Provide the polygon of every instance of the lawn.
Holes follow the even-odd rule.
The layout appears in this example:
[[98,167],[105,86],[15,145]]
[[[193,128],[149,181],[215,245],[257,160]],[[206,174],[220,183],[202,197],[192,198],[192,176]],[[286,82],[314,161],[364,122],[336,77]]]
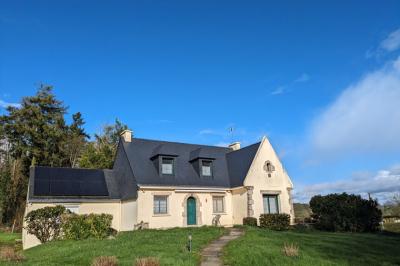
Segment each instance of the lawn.
[[[101,256],[117,256],[120,265],[126,265],[133,266],[136,258],[143,257],[158,257],[162,265],[198,265],[200,258],[199,252],[207,243],[223,234],[226,229],[211,227],[202,227],[200,228],[179,228],[167,230],[146,230],[120,233],[115,239],[99,240],[67,241],[60,241],[52,242],[32,248],[23,252],[23,255],[27,258],[24,262],[17,265],[39,265],[43,266],[48,265],[90,265],[94,257]],[[189,253],[186,248],[188,236],[191,232],[193,240],[193,252]]]
[[[293,231],[279,232],[256,228],[247,228],[245,236],[229,243],[224,250],[224,262],[231,266],[242,265],[305,265],[347,265],[351,266],[362,265],[400,265],[400,235],[396,235],[347,233],[334,233],[315,231]],[[299,248],[299,257],[287,257],[283,255],[282,250],[284,243],[295,243]]]
[[14,245],[16,239],[21,239],[21,234],[19,233],[15,233],[1,232],[0,230],[0,246],[7,245]]

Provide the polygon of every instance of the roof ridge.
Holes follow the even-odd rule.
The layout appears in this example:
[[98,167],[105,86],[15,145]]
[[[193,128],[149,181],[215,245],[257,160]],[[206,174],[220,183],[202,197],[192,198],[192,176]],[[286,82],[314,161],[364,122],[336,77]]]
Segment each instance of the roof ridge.
[[231,149],[228,147],[224,147],[213,145],[200,144],[192,143],[188,143],[173,141],[158,140],[152,139],[136,138],[132,138],[132,140],[136,140],[156,142],[164,143],[179,144],[186,145],[197,146],[205,147],[217,148],[229,150]]

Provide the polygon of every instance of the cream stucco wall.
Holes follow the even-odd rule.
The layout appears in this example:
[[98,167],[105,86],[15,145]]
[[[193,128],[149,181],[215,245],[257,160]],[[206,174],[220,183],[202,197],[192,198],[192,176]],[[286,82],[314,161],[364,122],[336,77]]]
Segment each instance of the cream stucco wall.
[[129,231],[134,229],[134,225],[138,223],[137,220],[137,202],[136,200],[132,200],[130,201],[122,202],[121,205],[121,222],[120,231]]
[[[253,217],[259,218],[260,214],[264,213],[263,198],[263,194],[275,194],[279,195],[279,213],[286,213],[291,215],[292,222],[294,218],[293,207],[290,198],[290,191],[293,187],[292,183],[289,177],[277,155],[267,138],[264,137],[247,175],[244,182],[244,186],[254,187],[252,197],[253,201],[253,205],[252,205],[254,213]],[[270,177],[264,169],[264,165],[267,160],[269,160],[275,168]]]
[[[232,195],[230,190],[218,191],[204,191],[193,189],[189,190],[163,189],[165,190],[155,189],[140,189],[137,200],[138,204],[138,222],[142,221],[148,223],[150,228],[160,228],[183,227],[187,227],[186,205],[187,199],[192,195],[196,200],[196,204],[197,226],[208,225],[212,225],[212,221],[216,213],[213,213],[213,205],[212,196],[224,196],[225,213],[219,213],[221,216],[220,222],[222,226],[233,226]],[[158,195],[168,195],[168,214],[158,215],[153,213],[153,198]]]
[[[78,214],[87,214],[94,213],[99,214],[104,213],[113,215],[112,227],[118,231],[122,230],[121,229],[121,202],[90,202],[88,203],[56,203],[52,204],[46,203],[28,203],[25,209],[25,215],[31,211],[49,206],[63,205],[67,207],[70,206],[78,206]],[[23,229],[22,236],[23,244],[23,248],[26,249],[40,244],[40,241],[33,235],[27,233],[25,229]]]
[[243,218],[247,216],[247,189],[243,188],[238,188],[240,189],[236,189],[232,190],[232,199],[233,219],[233,224],[242,224],[243,222]]

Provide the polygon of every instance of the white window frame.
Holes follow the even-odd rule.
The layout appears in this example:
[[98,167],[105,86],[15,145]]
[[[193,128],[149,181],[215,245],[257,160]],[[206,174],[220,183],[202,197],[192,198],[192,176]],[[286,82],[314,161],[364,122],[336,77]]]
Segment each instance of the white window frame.
[[[161,174],[164,175],[174,175],[174,171],[175,160],[173,157],[161,157],[161,168],[160,166]],[[164,172],[164,165],[168,166],[168,167],[170,166],[171,167],[171,171],[169,172]],[[170,160],[171,162],[171,164],[169,164],[162,162],[165,160]]]
[[[169,208],[168,195],[154,195],[153,198],[153,214],[156,215],[167,215],[169,210]],[[158,204],[157,208],[156,205],[156,199],[158,198],[165,198],[165,212],[161,212],[161,207],[159,203]],[[159,209],[158,210],[158,211],[155,210]]]
[[[210,160],[202,160],[201,163],[201,175],[205,177],[212,177],[213,175],[213,162]],[[204,174],[204,172],[203,168],[209,168],[209,174]],[[209,163],[209,166],[204,166],[204,163]]]
[[[213,212],[214,213],[216,214],[225,213],[225,197],[223,196],[212,196]],[[221,200],[222,202],[222,210],[218,210],[218,203],[216,200]],[[216,201],[217,203],[215,203]]]

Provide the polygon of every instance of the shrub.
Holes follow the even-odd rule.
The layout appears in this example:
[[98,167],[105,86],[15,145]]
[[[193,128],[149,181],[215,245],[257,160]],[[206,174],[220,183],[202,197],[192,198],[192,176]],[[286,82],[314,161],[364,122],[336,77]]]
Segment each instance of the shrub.
[[61,234],[61,215],[67,212],[64,206],[56,206],[54,207],[46,207],[29,212],[25,218],[27,224],[26,229],[28,233],[34,235],[43,243],[47,242],[51,240],[60,238]]
[[246,217],[244,218],[243,219],[243,225],[253,226],[257,226],[257,219],[253,217]]
[[261,214],[259,219],[260,223],[260,227],[266,228],[274,230],[279,230],[279,231],[283,230],[287,230],[289,229],[290,221],[290,215],[286,214]]
[[114,256],[101,256],[93,259],[91,266],[116,266],[118,265],[118,261],[116,257]]
[[24,260],[25,258],[24,256],[16,252],[14,248],[9,246],[2,246],[0,252],[0,258],[5,261],[20,262]]
[[160,263],[158,259],[153,257],[148,257],[146,258],[140,258],[136,259],[135,266],[159,266],[160,264]]
[[112,215],[108,214],[92,214],[86,215],[70,214],[63,217],[63,224],[62,228],[64,233],[64,237],[67,239],[79,240],[83,239],[92,238],[102,239],[110,235],[113,231],[111,227]]
[[299,247],[295,244],[289,244],[285,243],[282,249],[282,251],[285,256],[292,257],[297,257],[298,255]]
[[376,200],[368,199],[369,200],[363,199],[360,196],[343,193],[341,194],[331,194],[324,196],[316,195],[310,201],[310,206],[313,212],[312,217],[315,222],[315,227],[318,229],[330,231],[340,231],[363,232],[373,232],[379,230],[379,224],[382,214],[378,208],[378,204]]

